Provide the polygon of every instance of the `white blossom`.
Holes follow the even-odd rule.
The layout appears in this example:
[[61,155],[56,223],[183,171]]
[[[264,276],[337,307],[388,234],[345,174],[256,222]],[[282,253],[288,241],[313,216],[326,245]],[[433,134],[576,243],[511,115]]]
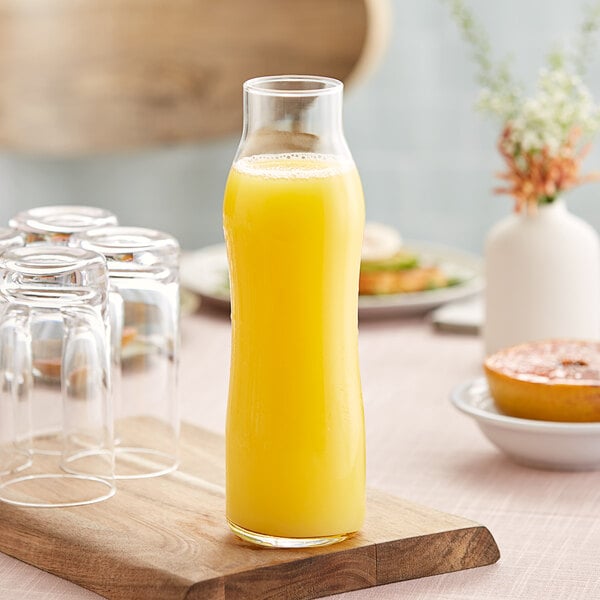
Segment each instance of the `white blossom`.
[[574,129],[578,129],[585,138],[591,138],[600,128],[600,107],[594,101],[591,94],[578,75],[567,71],[563,66],[549,69],[544,67],[540,70],[535,92],[531,97],[520,98],[515,108],[514,96],[499,90],[493,91],[487,88],[481,91],[477,105],[480,110],[500,117],[505,121],[510,123],[510,142],[516,151],[537,153],[544,148],[552,154],[557,153],[567,140]]

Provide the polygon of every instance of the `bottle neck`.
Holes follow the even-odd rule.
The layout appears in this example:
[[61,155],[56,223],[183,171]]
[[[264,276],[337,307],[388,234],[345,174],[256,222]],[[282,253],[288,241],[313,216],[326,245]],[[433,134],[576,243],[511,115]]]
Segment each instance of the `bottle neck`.
[[262,154],[301,153],[315,153],[332,155],[342,158],[351,158],[343,133],[342,122],[342,83],[324,78],[278,77],[267,77],[247,82],[244,87],[244,125],[242,137],[236,158]]

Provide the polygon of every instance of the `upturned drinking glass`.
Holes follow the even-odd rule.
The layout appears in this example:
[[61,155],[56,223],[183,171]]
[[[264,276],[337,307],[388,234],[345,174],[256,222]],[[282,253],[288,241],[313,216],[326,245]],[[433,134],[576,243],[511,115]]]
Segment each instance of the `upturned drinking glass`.
[[134,227],[105,227],[88,231],[73,238],[72,242],[87,250],[98,252],[106,258],[111,282],[110,303],[111,307],[113,372],[116,376],[115,387],[115,415],[116,475],[118,479],[142,478],[167,474],[178,466],[179,410],[178,391],[179,333],[179,278],[178,273],[179,245],[172,236],[153,230]]
[[[113,213],[97,207],[69,205],[35,207],[18,213],[9,220],[10,227],[19,233],[26,245],[47,244],[62,246],[68,245],[71,238],[74,234],[83,232],[93,228],[108,225],[117,225],[117,218]],[[45,344],[46,360],[48,364],[56,365],[54,373],[48,371],[44,376],[47,381],[53,380],[58,381],[58,369],[61,359],[60,352],[62,331],[48,322],[44,333],[47,343]]]
[[0,259],[0,500],[14,504],[35,507],[72,506],[100,501],[114,494],[113,420],[110,390],[110,370],[108,316],[108,274],[104,258],[97,254],[76,248],[37,245],[5,251]]
[[357,330],[358,281],[364,217],[361,183],[342,131],[342,83],[330,78],[303,76],[276,76],[248,80],[244,85],[244,124],[242,137],[226,186],[223,214],[231,281],[232,325],[232,349],[226,436],[227,518],[233,531],[246,540],[265,545],[287,547],[323,545],[343,540],[362,526],[365,507],[365,446],[362,397],[358,363]]

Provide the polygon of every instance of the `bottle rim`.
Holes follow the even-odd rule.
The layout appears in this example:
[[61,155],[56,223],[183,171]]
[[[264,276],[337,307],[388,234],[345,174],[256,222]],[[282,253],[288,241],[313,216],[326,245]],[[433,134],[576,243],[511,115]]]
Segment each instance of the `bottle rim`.
[[300,75],[277,75],[273,76],[263,76],[250,79],[244,82],[243,86],[244,92],[266,96],[288,97],[319,96],[338,94],[343,90],[343,82],[334,78],[322,76]]

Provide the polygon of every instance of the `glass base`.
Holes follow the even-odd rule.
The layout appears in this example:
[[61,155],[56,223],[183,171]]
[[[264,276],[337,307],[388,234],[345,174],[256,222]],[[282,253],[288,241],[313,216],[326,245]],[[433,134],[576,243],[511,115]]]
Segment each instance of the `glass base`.
[[355,532],[319,537],[293,538],[281,537],[258,533],[244,528],[228,520],[229,526],[234,533],[243,540],[249,542],[266,547],[279,548],[303,548],[325,546],[340,542],[352,536]]
[[93,504],[111,498],[115,493],[114,483],[97,477],[67,474],[61,475],[47,474],[49,475],[32,475],[16,478],[0,485],[0,501],[13,505],[25,507],[48,508],[70,507]]

